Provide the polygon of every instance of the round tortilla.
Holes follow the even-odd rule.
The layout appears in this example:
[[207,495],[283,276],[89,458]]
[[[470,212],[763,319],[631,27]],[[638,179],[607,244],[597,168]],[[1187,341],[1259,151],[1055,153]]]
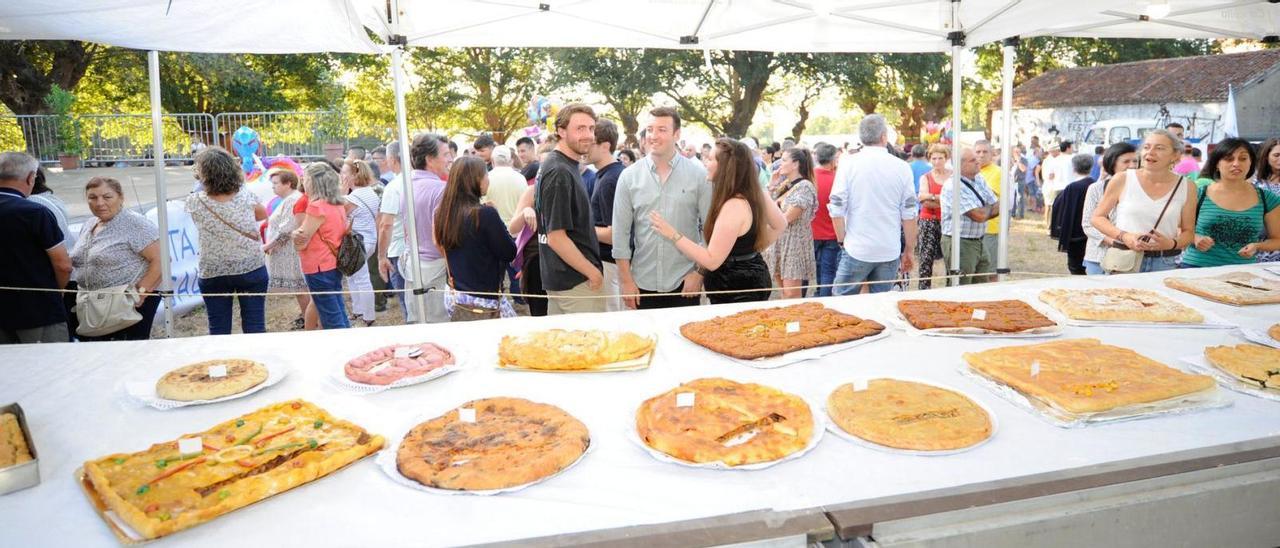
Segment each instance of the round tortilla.
[[[266,381],[268,374],[267,368],[262,363],[241,359],[221,359],[201,362],[181,367],[166,373],[156,384],[156,394],[165,399],[180,401],[193,401],[210,400],[242,393]],[[227,372],[226,377],[214,378],[209,377],[209,367],[225,364]]]
[[923,451],[957,450],[975,445],[992,436],[992,422],[986,411],[963,394],[926,384],[894,379],[874,379],[869,382],[866,390],[855,391],[852,384],[842,385],[830,394],[827,404],[828,414],[842,430],[854,436],[882,446],[900,449]]

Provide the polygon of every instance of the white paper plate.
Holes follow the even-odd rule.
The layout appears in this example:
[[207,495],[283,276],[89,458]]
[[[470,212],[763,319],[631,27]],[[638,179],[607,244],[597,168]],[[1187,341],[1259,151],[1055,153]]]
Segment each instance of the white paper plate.
[[987,331],[976,328],[967,328],[963,327],[949,328],[920,329],[911,324],[898,310],[896,302],[891,303],[885,314],[889,318],[896,328],[911,336],[930,336],[987,339],[1051,338],[1061,336],[1063,332],[1060,321],[1054,318],[1046,307],[1038,306],[1038,303],[1022,300],[1034,309],[1059,324],[1051,327],[1036,328],[1012,333]]
[[456,406],[438,414],[415,421],[414,425],[405,430],[396,443],[380,451],[374,460],[378,466],[394,483],[420,491],[441,495],[456,495],[489,496],[518,491],[549,480],[568,471],[579,464],[596,447],[596,440],[588,431],[590,442],[586,450],[572,463],[556,473],[525,484],[490,490],[458,490],[429,487],[402,475],[398,470],[397,459],[398,450],[401,443],[410,430],[418,424],[436,418],[457,408]]
[[776,356],[751,360],[736,358],[722,354],[689,340],[683,336],[678,327],[674,331],[675,335],[694,347],[719,357],[750,367],[761,369],[773,369],[805,361],[817,359],[861,345],[883,339],[891,335],[889,326],[885,326],[884,330],[875,335],[847,342],[799,350]]
[[[1188,323],[1113,321],[1099,321],[1072,319],[1056,308],[1046,304],[1046,310],[1050,313],[1050,318],[1062,325],[1081,327],[1155,328],[1166,329],[1234,329],[1238,326],[1215,313],[1206,311],[1188,304],[1184,300],[1171,296],[1165,292],[1151,290],[1163,297],[1194,310],[1203,316],[1205,322],[1196,324]],[[1039,300],[1039,290],[1032,295],[1034,299]]]
[[[695,463],[678,459],[648,446],[640,437],[634,426],[626,429],[625,434],[628,439],[655,459],[659,461],[692,468],[722,470],[761,470],[788,461],[798,459],[812,450],[821,442],[825,429],[825,413],[820,413],[819,408],[806,398],[801,398],[809,406],[814,423],[812,436],[808,444],[801,450],[776,460],[737,466],[731,466],[719,461],[707,463]],[[633,407],[638,411],[643,402]]]
[[962,375],[985,387],[1010,403],[1053,425],[1064,428],[1072,428],[1150,418],[1163,415],[1178,414],[1228,407],[1234,403],[1216,386],[1194,393],[1154,402],[1121,407],[1098,413],[1073,413],[1062,410],[1038,399],[1027,396],[1014,388],[979,373],[962,361],[959,371]]
[[[926,380],[909,377],[895,377],[877,376],[861,378],[868,381],[884,379],[913,382],[951,391],[963,395],[984,410],[989,416],[991,423],[991,433],[987,438],[973,445],[958,449],[933,451],[901,449],[882,445],[864,439],[845,431],[831,419],[824,404],[823,411],[827,424],[827,429],[836,436],[863,447],[888,453],[918,456],[946,456],[970,451],[984,445],[996,436],[998,429],[998,418],[992,409],[963,391],[954,387]],[[843,385],[851,383],[860,378],[854,378],[834,385],[826,392],[828,396]]]
[[1246,339],[1252,342],[1273,348],[1280,349],[1280,342],[1270,337],[1267,333],[1257,330],[1242,327],[1240,330],[1241,335]]
[[[179,401],[162,398],[156,392],[156,384],[168,371],[156,375],[149,380],[138,380],[124,381],[120,387],[120,391],[127,401],[161,410],[167,410],[196,405],[212,404],[246,397],[280,382],[288,374],[289,368],[278,364],[272,360],[268,361],[252,360],[262,364],[267,368],[268,376],[265,381],[243,392],[219,398],[209,400]],[[248,358],[225,358],[229,359],[250,359]]]
[[1268,390],[1239,379],[1229,373],[1214,366],[1202,355],[1184,357],[1180,360],[1191,366],[1193,370],[1214,377],[1218,384],[1233,391],[1252,396],[1273,401],[1280,401],[1280,391]]
[[[345,373],[346,360],[329,373],[328,379],[340,392],[359,395],[367,395],[379,393],[395,388],[407,387],[428,382],[465,368],[466,364],[466,355],[451,348],[434,343],[446,349],[453,355],[455,363],[446,365],[418,376],[403,378],[386,385],[375,385],[357,382],[348,378]],[[410,345],[422,343],[406,343]]]

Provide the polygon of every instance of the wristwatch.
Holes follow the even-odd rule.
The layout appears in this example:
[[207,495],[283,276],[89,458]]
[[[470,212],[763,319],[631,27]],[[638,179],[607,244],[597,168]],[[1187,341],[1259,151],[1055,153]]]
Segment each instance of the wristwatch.
[[674,244],[678,242],[679,240],[683,238],[683,235],[678,232],[676,232],[674,236],[671,239],[672,243]]

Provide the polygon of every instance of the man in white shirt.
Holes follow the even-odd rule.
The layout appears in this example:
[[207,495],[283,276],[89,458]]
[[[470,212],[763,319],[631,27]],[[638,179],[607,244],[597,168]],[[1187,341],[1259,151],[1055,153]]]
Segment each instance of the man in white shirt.
[[489,185],[487,194],[481,199],[482,203],[491,203],[504,223],[509,222],[514,213],[519,200],[528,187],[527,181],[522,174],[513,168],[514,153],[511,148],[505,145],[497,145],[492,148],[490,156],[494,167],[489,173]]
[[399,257],[404,253],[406,245],[401,213],[404,201],[402,175],[401,149],[398,141],[391,141],[386,147],[385,174],[394,174],[384,189],[377,222],[378,240],[377,254],[379,274],[394,289],[405,321],[409,319],[408,310],[406,304],[405,281],[399,269]]
[[1057,154],[1054,154],[1054,149],[1050,150],[1051,156],[1045,159],[1043,168],[1044,182],[1043,194],[1045,201],[1045,214],[1046,224],[1050,224],[1052,217],[1052,206],[1058,194],[1069,184],[1074,181],[1073,170],[1071,164],[1073,145],[1072,141],[1062,141],[1057,148]]
[[864,117],[859,127],[860,138],[864,146],[860,153],[842,159],[837,169],[828,208],[842,252],[835,280],[835,295],[846,295],[861,292],[861,285],[838,285],[871,282],[870,291],[874,293],[888,291],[899,272],[910,272],[914,265],[914,250],[916,246],[918,201],[915,193],[911,168],[906,162],[890,154],[887,149],[888,126],[882,116],[875,114]]

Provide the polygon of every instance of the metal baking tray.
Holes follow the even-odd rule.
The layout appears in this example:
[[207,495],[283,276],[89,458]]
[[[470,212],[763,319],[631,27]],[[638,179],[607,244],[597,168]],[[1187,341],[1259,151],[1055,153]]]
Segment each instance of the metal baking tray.
[[32,435],[21,406],[16,403],[11,403],[0,408],[0,414],[11,413],[15,415],[32,457],[31,461],[7,467],[0,468],[0,496],[40,484],[38,464],[38,454]]

